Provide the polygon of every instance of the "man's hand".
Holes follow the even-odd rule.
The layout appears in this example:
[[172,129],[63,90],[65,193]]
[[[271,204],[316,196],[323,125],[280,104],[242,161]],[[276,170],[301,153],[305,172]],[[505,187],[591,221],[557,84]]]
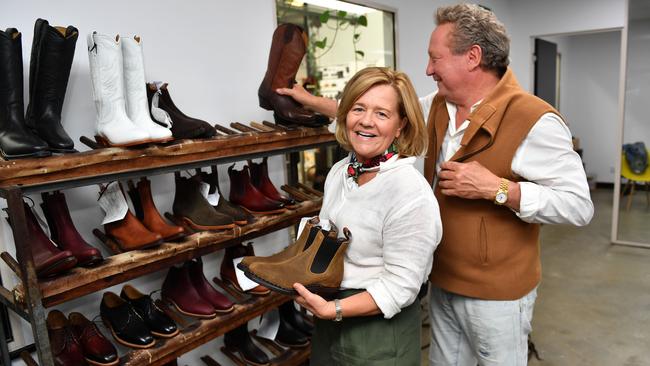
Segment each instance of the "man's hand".
[[442,163],[440,172],[438,174],[439,180],[439,184],[442,194],[450,196],[454,196],[467,199],[482,199],[493,200],[500,183],[500,178],[476,161],[464,163],[448,161]]
[[333,301],[327,301],[320,296],[311,292],[301,284],[297,283],[292,285],[299,295],[293,299],[297,302],[297,303],[307,309],[315,316],[322,319],[331,320],[335,318],[336,314],[335,306]]

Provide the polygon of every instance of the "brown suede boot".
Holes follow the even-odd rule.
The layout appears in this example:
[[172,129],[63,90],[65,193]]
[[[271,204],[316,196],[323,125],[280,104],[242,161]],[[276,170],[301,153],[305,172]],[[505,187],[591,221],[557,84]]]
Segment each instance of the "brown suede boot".
[[322,231],[325,236],[330,236],[336,239],[338,230],[336,226],[333,223],[329,231],[323,230],[319,225],[319,217],[315,216],[306,223],[299,237],[295,242],[279,252],[267,257],[249,256],[244,257],[237,267],[242,270],[247,270],[251,263],[272,263],[281,262],[297,255],[310,247],[318,233]]
[[293,283],[300,283],[312,292],[324,294],[338,291],[343,275],[344,256],[350,241],[350,231],[344,227],[343,232],[346,237],[338,239],[327,236],[320,230],[310,247],[301,253],[282,262],[273,262],[251,263],[245,274],[252,280],[280,293],[287,295],[294,295],[298,294],[293,288]]

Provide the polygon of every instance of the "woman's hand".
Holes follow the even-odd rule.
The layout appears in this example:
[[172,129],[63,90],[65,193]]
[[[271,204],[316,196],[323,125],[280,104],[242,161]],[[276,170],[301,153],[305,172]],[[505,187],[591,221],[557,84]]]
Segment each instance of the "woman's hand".
[[299,295],[293,299],[297,302],[297,303],[307,309],[315,316],[322,319],[330,320],[334,319],[336,314],[334,302],[332,301],[327,301],[320,296],[311,292],[302,285],[296,282],[293,286]]

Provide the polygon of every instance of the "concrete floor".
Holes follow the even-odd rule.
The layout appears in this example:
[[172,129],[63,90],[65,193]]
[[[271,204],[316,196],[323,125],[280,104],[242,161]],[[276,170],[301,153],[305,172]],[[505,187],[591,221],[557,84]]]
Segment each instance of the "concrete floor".
[[[612,201],[612,190],[599,189],[591,192],[595,207],[595,215],[589,226],[581,228],[564,225],[543,225],[541,239],[543,279],[538,290],[538,297],[534,313],[532,338],[542,360],[530,360],[530,366],[633,366],[650,365],[650,249],[610,245]],[[650,243],[650,210],[646,204],[645,194],[636,194],[631,209],[623,218],[628,222],[619,224],[627,230],[629,236]],[[423,328],[423,365],[427,364],[428,328]]]

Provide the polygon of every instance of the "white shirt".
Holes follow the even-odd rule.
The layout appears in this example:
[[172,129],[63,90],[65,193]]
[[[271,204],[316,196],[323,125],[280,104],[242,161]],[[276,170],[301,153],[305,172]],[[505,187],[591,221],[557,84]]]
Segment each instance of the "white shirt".
[[[530,223],[566,224],[581,226],[589,224],[594,211],[583,165],[580,157],[573,149],[571,134],[567,126],[557,114],[547,113],[540,118],[518,148],[513,158],[511,170],[529,182],[519,182],[521,191],[520,210],[516,213],[521,220]],[[439,171],[441,163],[450,159],[458,150],[465,131],[469,124],[467,119],[456,129],[455,123],[457,107],[447,101],[447,109],[450,119],[448,127],[436,165],[436,170]],[[426,119],[429,115],[431,104],[437,92],[419,99]]]
[[391,318],[403,308],[414,302],[422,284],[426,281],[431,269],[434,251],[441,239],[442,227],[437,202],[427,181],[413,165],[416,159],[412,157],[399,159],[395,156],[380,165],[379,171],[373,179],[359,187],[346,172],[350,158],[349,156],[334,165],[328,174],[325,184],[323,203],[319,216],[321,220],[329,219],[341,229],[346,226],[351,232],[351,240],[344,259],[344,272],[341,287],[355,289],[367,289],[386,319]]

